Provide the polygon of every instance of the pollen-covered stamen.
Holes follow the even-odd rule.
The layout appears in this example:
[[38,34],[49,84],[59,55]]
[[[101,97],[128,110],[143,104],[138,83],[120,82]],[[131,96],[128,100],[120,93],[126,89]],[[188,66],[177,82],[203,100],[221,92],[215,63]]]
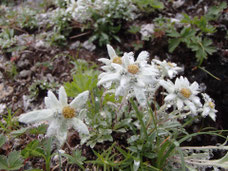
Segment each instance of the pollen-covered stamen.
[[66,118],[69,119],[67,118],[71,118],[75,117],[76,114],[75,109],[69,106],[65,106],[62,110],[62,113],[65,119]]
[[168,62],[168,65],[172,68],[175,66],[170,62]]
[[209,102],[209,107],[213,109],[214,109],[215,105],[213,102]]
[[134,64],[132,64],[128,66],[128,72],[132,74],[136,74],[139,70],[139,69],[138,65]]
[[120,65],[122,64],[122,60],[121,57],[114,57],[112,62]]
[[182,88],[180,91],[180,92],[185,98],[189,98],[190,97],[192,93],[191,93],[190,89],[186,88]]

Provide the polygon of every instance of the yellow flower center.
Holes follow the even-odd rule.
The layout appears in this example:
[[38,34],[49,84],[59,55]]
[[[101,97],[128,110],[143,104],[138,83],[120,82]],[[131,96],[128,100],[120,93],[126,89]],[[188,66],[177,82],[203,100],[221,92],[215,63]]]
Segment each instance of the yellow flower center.
[[65,106],[62,110],[62,113],[64,117],[68,119],[71,118],[75,117],[76,113],[74,108],[73,110],[73,108],[69,106]]
[[188,88],[182,88],[180,91],[180,92],[185,98],[189,98],[190,97],[192,93],[191,92]]
[[139,67],[137,65],[133,64],[132,64],[128,66],[128,72],[132,74],[136,74],[139,70]]
[[215,105],[214,104],[213,102],[209,102],[209,107],[213,109]]
[[121,65],[122,63],[122,59],[119,57],[114,57],[113,61],[111,62]]
[[168,64],[172,69],[174,67],[172,63],[170,62],[168,62]]

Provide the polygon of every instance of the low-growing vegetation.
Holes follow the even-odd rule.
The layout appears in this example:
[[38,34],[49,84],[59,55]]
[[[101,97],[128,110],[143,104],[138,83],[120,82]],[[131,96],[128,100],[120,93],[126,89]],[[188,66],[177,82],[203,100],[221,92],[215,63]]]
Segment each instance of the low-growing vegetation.
[[228,156],[226,115],[228,91],[226,87],[227,79],[228,11],[227,2],[223,1],[210,2],[198,1],[135,0],[43,0],[31,1],[27,0],[22,2],[16,1],[0,1],[0,8],[0,146],[0,170],[54,170],[127,170],[131,171],[150,170],[156,171],[187,170],[228,170]]

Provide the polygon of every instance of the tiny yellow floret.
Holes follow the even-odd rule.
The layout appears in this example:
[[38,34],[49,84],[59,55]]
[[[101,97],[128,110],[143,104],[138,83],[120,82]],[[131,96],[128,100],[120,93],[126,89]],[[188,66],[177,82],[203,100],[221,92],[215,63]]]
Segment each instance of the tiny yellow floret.
[[138,65],[132,64],[128,66],[128,72],[132,74],[136,74],[139,70],[139,69]]
[[188,88],[182,88],[180,91],[180,92],[185,98],[189,98],[190,97],[192,93],[191,92]]
[[168,65],[172,68],[175,66],[170,62],[168,62]]
[[122,60],[121,57],[114,57],[113,61],[111,62],[121,65],[122,64]]
[[67,119],[75,117],[76,113],[74,108],[73,110],[73,108],[69,106],[65,106],[62,111],[62,113],[65,119],[66,117]]
[[215,106],[216,105],[212,102],[209,102],[209,107],[213,109]]

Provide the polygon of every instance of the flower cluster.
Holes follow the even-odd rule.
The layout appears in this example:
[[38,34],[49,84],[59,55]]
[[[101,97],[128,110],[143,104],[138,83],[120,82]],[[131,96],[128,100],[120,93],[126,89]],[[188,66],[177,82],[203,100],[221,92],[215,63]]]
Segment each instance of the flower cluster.
[[135,61],[133,52],[126,53],[121,57],[118,56],[110,45],[107,45],[108,52],[110,59],[102,58],[98,60],[106,65],[101,68],[105,71],[99,75],[99,80],[98,85],[104,85],[105,88],[111,88],[112,83],[115,87],[114,90],[116,96],[122,96],[126,98],[131,97],[135,97],[141,106],[146,106],[148,101],[151,95],[153,96],[160,86],[164,87],[168,93],[167,92],[164,100],[166,106],[172,106],[179,111],[184,111],[189,110],[191,114],[196,115],[201,112],[203,117],[209,115],[214,121],[215,119],[217,110],[214,109],[215,106],[212,99],[206,94],[202,94],[202,95],[206,104],[202,105],[200,98],[198,96],[200,92],[199,86],[197,82],[190,83],[187,78],[182,77],[176,78],[175,83],[168,79],[172,79],[179,73],[183,70],[180,66],[179,68],[175,63],[165,61],[161,61],[157,59],[153,59],[150,64],[148,63],[149,53],[143,50],[138,56]]
[[122,1],[115,0],[111,1],[107,0],[94,0],[96,1],[88,0],[80,0],[74,1],[76,0],[69,0],[71,1],[67,1],[67,12],[70,12],[75,20],[81,23],[83,23],[92,19],[92,15],[95,13],[101,16],[105,16],[110,18],[121,18],[125,20],[132,20],[136,18],[137,16],[135,12],[137,11],[137,7],[129,0],[120,0]]
[[135,96],[140,104],[140,105],[145,106],[147,103],[147,99],[146,95],[148,92],[148,86],[156,84],[158,78],[156,78],[159,74],[157,68],[153,65],[147,64],[148,56],[149,58],[149,53],[145,51],[142,52],[138,55],[137,60],[134,60],[134,55],[132,52],[128,53],[124,53],[123,57],[117,56],[113,48],[109,45],[107,45],[108,53],[111,60],[102,58],[98,60],[106,64],[101,68],[106,71],[100,74],[99,79],[98,85],[104,84],[108,89],[114,82],[117,87],[115,93],[116,96],[129,96],[127,97]]

